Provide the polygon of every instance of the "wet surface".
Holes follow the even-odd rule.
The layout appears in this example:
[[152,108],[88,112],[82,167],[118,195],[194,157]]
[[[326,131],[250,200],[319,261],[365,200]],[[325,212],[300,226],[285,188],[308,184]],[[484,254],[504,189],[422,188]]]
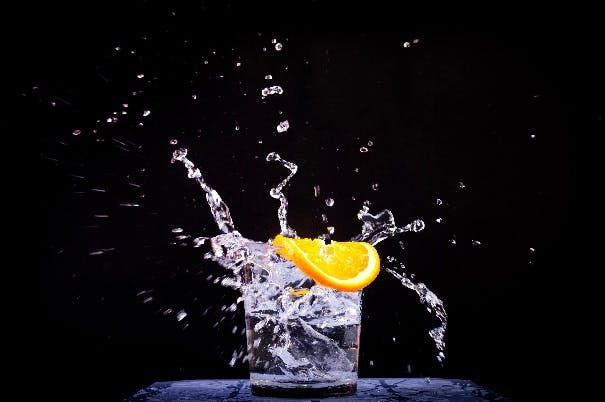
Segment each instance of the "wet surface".
[[468,380],[432,378],[368,378],[358,380],[358,387],[357,394],[353,396],[321,399],[256,397],[251,394],[249,380],[195,380],[167,382],[157,382],[138,392],[127,400],[128,402],[143,401],[254,401],[317,401],[321,400],[332,401],[475,401],[513,401],[511,399],[498,395]]

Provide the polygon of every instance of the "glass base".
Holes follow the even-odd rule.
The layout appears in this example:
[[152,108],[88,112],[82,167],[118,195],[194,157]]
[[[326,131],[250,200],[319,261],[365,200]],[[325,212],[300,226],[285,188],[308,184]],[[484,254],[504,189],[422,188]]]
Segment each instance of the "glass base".
[[257,396],[276,397],[282,397],[317,398],[354,395],[357,390],[357,383],[323,386],[319,384],[298,383],[278,384],[256,384],[252,383],[251,388],[252,394]]

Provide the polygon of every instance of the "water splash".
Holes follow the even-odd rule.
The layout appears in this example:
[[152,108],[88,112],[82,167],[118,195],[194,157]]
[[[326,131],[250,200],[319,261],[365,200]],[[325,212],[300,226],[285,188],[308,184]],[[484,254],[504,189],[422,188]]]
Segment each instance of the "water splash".
[[287,210],[288,202],[286,197],[283,192],[283,188],[288,182],[297,172],[298,166],[281,158],[278,153],[272,152],[267,155],[266,160],[269,161],[276,161],[281,163],[285,167],[290,170],[290,174],[281,182],[275,187],[270,190],[270,196],[280,201],[280,206],[278,210],[278,217],[282,235],[289,237],[296,237],[296,232],[287,223]]
[[[187,149],[181,148],[174,151],[172,162],[179,161],[187,168],[188,177],[196,180],[204,191],[213,216],[223,234],[211,238],[201,237],[194,239],[195,247],[209,243],[212,251],[204,255],[227,269],[228,274],[220,278],[215,278],[214,283],[220,283],[224,286],[239,290],[251,300],[268,299],[267,292],[273,292],[272,297],[279,301],[279,314],[262,312],[263,306],[255,306],[253,311],[260,311],[255,316],[255,332],[270,325],[276,333],[287,328],[286,322],[297,320],[304,314],[320,314],[315,311],[300,311],[300,304],[303,298],[292,297],[292,289],[310,289],[307,296],[320,298],[331,297],[324,293],[336,292],[335,290],[318,286],[291,263],[283,261],[274,253],[270,242],[257,242],[246,238],[236,231],[228,209],[217,192],[205,182],[200,172],[187,157]],[[366,241],[374,245],[390,237],[408,232],[420,232],[426,227],[423,220],[417,219],[402,227],[397,226],[392,212],[386,209],[374,215],[369,212],[370,201],[365,201],[357,216],[362,223],[361,233],[351,240],[356,241]],[[437,358],[440,363],[444,360],[445,343],[444,338],[447,325],[447,315],[442,301],[423,282],[415,283],[413,274],[407,275],[392,268],[384,268],[406,287],[418,295],[421,303],[439,320],[440,325],[430,330],[429,335],[434,342],[437,350]],[[296,173],[298,169],[297,165],[281,158],[277,153],[272,152],[267,155],[266,160],[279,162],[290,171],[287,177],[270,190],[270,196],[279,200],[278,217],[282,235],[296,238],[296,231],[287,224],[287,212],[288,202],[283,189]],[[291,357],[285,348],[275,347],[270,351],[285,362]],[[263,286],[255,288],[245,284],[250,282],[251,276]],[[342,310],[345,305],[336,305],[334,311]],[[315,193],[319,196],[319,187],[315,186]],[[334,228],[329,226],[328,231],[334,233]],[[266,311],[270,311],[276,306],[272,305]],[[386,258],[392,263],[396,259]],[[254,292],[263,292],[258,294],[255,298]],[[288,337],[287,333],[283,333],[283,337]],[[360,297],[360,292],[353,292]]]
[[173,152],[171,163],[178,161],[184,165],[188,173],[188,178],[196,180],[202,189],[206,194],[206,199],[215,221],[222,232],[227,233],[234,231],[235,227],[230,214],[229,209],[217,192],[206,183],[199,169],[186,157],[188,152],[187,148],[179,148]]
[[439,362],[443,361],[445,357],[444,353],[445,345],[444,338],[447,325],[447,315],[442,301],[422,282],[416,283],[406,276],[405,272],[398,272],[391,268],[386,268],[386,271],[393,275],[396,278],[407,288],[416,292],[420,299],[420,301],[427,309],[430,313],[437,317],[440,322],[440,325],[430,330],[429,335],[433,340],[438,351],[437,358]]

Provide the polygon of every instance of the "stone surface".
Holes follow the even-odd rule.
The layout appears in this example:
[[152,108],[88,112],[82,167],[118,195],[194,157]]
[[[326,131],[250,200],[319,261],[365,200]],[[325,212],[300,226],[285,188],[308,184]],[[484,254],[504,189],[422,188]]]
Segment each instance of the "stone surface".
[[303,398],[299,399],[259,397],[251,395],[249,380],[194,380],[167,382],[157,382],[138,392],[125,401],[130,402],[147,401],[151,402],[178,401],[268,401],[339,401],[432,401],[466,401],[470,402],[491,401],[513,401],[498,395],[467,380],[432,378],[434,379],[414,378],[367,378],[358,380],[358,390],[355,396],[335,398]]

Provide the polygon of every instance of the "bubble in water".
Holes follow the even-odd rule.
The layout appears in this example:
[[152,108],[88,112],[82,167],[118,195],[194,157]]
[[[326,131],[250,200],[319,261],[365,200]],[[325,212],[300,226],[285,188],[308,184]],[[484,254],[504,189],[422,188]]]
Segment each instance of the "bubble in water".
[[176,139],[172,139],[168,142],[172,145],[176,145],[178,144],[178,140]]
[[359,147],[361,148],[359,149],[361,153],[365,153],[368,152],[368,148],[364,146],[361,146],[363,147]]
[[319,197],[320,193],[320,187],[319,185],[315,185],[314,188],[314,195],[316,198]]
[[281,51],[283,46],[281,43],[276,43],[275,46],[275,50],[277,51]]
[[74,136],[77,136],[81,134],[81,130],[79,129],[74,130],[72,133]]
[[334,199],[330,198],[326,198],[328,199],[325,199],[325,203],[328,207],[332,207],[333,206],[335,202]]
[[277,127],[277,132],[282,133],[288,130],[289,128],[289,121],[287,120],[280,122],[278,126]]
[[380,187],[379,183],[373,183],[371,186],[372,190],[377,191],[378,191]]

